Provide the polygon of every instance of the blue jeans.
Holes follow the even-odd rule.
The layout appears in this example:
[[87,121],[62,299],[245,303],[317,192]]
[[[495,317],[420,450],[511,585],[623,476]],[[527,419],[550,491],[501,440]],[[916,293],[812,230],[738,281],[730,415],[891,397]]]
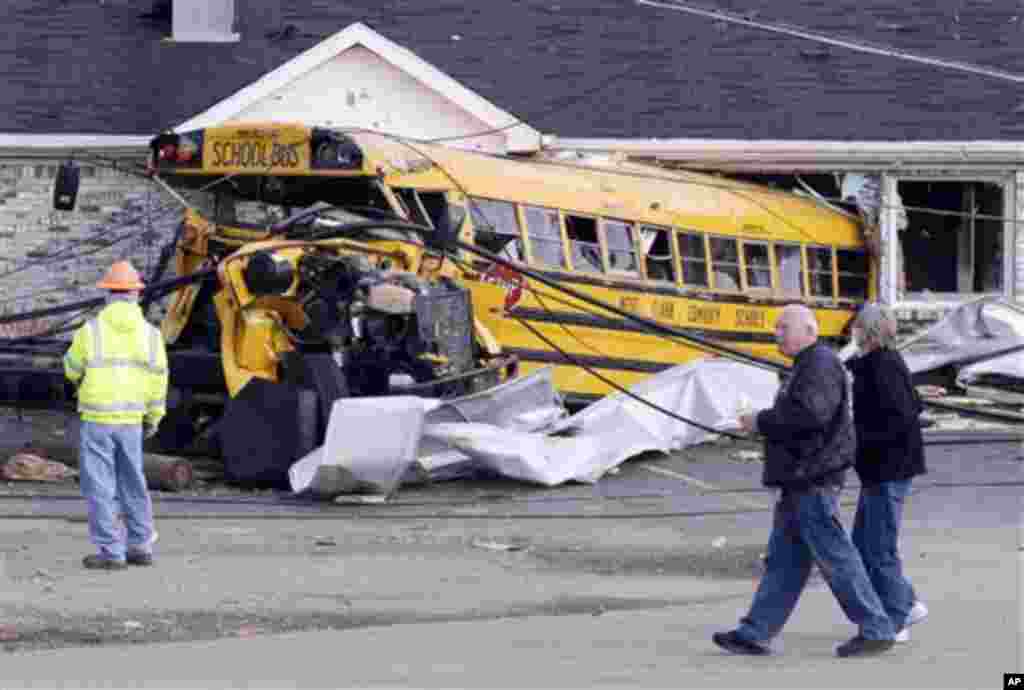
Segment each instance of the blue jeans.
[[916,598],[913,587],[903,574],[898,542],[904,504],[911,487],[911,479],[862,486],[859,498],[852,536],[853,542],[860,552],[871,581],[895,627],[899,629],[903,627]]
[[838,488],[817,488],[783,493],[775,508],[766,564],[766,571],[762,577],[749,612],[741,620],[737,633],[746,639],[765,644],[779,633],[792,613],[811,573],[812,565],[816,563],[846,616],[859,627],[861,636],[871,639],[892,639],[895,631],[870,581],[860,556],[839,520]]
[[[83,497],[87,500],[90,538],[102,556],[123,561],[126,556],[126,549],[138,553],[150,553],[154,534],[152,505],[143,471],[142,444],[142,427],[137,424],[104,424],[82,420],[80,425],[79,448],[80,484]],[[118,500],[124,517],[124,534],[117,523]]]

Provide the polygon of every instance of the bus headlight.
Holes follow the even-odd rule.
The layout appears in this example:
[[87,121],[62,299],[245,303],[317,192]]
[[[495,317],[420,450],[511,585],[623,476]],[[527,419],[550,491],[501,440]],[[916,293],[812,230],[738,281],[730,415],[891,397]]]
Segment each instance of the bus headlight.
[[362,168],[364,159],[363,153],[357,144],[347,136],[327,130],[314,130],[312,138],[312,169],[321,169],[357,170]]

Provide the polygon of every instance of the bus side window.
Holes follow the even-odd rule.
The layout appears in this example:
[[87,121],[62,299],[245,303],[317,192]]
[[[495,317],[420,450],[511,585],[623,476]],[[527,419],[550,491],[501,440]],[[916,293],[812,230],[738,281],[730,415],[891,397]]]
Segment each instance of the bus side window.
[[640,277],[633,226],[623,221],[603,219],[603,224],[608,252],[608,260],[610,270],[620,273],[628,274],[634,277]]
[[393,188],[397,195],[409,213],[409,220],[415,224],[432,228],[433,226],[420,202],[417,194],[415,190],[410,188]]
[[771,267],[767,243],[744,241],[743,248],[746,270],[747,288],[771,288]]
[[738,248],[736,239],[717,237],[710,238],[714,289],[738,291],[740,284],[740,269]]
[[565,217],[566,229],[573,269],[581,272],[596,273],[604,272],[599,241],[597,231],[597,219],[566,214]]
[[529,247],[533,261],[539,265],[560,268],[567,268],[567,262],[562,241],[561,230],[558,211],[551,209],[524,205],[523,209],[528,235]]
[[806,249],[807,257],[810,295],[816,297],[833,297],[832,272],[832,252],[830,247],[814,247],[808,246]]
[[524,260],[521,235],[515,205],[509,202],[473,197],[468,197],[468,203],[474,228],[474,242],[482,248],[496,254],[503,254],[508,258],[518,261]]
[[775,251],[780,287],[783,294],[787,296],[803,296],[803,273],[801,265],[801,251],[799,246],[795,245],[775,244]]
[[649,226],[642,226],[640,230],[640,238],[646,272],[648,279],[675,283],[676,279],[675,265],[673,259],[669,231]]
[[867,254],[862,251],[837,249],[838,278],[839,298],[860,300],[868,298],[868,276],[869,272]]
[[682,259],[683,279],[685,285],[692,286],[709,287],[708,279],[707,260],[704,238],[701,234],[683,233],[678,233],[677,238],[679,253]]

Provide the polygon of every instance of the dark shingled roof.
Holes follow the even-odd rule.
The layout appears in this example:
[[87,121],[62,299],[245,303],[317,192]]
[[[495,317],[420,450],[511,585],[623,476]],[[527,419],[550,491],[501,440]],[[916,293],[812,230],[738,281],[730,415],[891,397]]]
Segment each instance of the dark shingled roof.
[[[448,0],[237,0],[241,41],[234,44],[173,44],[161,40],[170,33],[170,22],[140,18],[155,0],[5,0],[0,13],[0,133],[148,134],[185,121],[353,22],[361,21],[542,132],[568,137],[664,137],[862,140],[1023,140],[1024,84],[865,54],[622,0],[521,0],[483,3]],[[743,12],[763,22],[795,24],[844,37],[884,43],[901,49],[1024,74],[1024,6],[1012,1],[856,0],[712,0],[717,8]]]

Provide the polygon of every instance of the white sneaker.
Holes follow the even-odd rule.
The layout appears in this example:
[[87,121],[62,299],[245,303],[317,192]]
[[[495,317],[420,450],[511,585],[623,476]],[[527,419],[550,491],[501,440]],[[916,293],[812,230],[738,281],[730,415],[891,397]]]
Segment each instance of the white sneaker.
[[910,642],[910,632],[908,627],[904,627],[897,632],[893,638],[894,642],[898,644],[902,643],[906,643]]
[[921,622],[926,619],[929,613],[928,609],[924,603],[916,600],[908,614],[904,629]]

